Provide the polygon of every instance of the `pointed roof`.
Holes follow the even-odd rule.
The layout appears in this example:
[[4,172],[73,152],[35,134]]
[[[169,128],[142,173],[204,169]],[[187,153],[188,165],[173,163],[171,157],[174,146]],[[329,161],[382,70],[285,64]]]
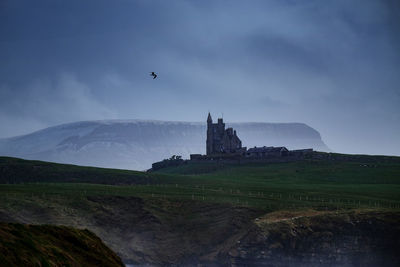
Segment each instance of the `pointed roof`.
[[209,111],[208,115],[207,122],[212,122],[212,119]]

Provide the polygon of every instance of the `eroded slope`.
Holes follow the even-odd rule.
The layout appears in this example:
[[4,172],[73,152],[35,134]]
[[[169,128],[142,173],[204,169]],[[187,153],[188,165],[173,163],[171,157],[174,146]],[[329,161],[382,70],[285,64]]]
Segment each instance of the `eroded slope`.
[[0,223],[0,266],[100,266],[124,266],[120,258],[112,251],[94,234],[87,230],[80,230],[62,226],[38,225],[27,225],[11,223]]

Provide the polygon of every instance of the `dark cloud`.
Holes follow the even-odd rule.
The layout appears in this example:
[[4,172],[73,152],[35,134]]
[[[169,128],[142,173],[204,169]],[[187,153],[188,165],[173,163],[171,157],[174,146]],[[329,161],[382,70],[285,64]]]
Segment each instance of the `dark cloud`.
[[[399,92],[400,72],[400,4],[394,0],[284,1],[196,1],[118,0],[75,1],[47,0],[36,1],[10,0],[0,2],[0,121],[3,129],[0,136],[11,136],[54,124],[83,119],[130,118],[181,120],[203,120],[205,112],[224,113],[226,119],[237,121],[297,121],[307,123],[319,130],[326,141],[335,151],[351,152],[399,154],[400,148],[400,96]],[[160,74],[157,80],[151,80],[148,75],[151,70]]]

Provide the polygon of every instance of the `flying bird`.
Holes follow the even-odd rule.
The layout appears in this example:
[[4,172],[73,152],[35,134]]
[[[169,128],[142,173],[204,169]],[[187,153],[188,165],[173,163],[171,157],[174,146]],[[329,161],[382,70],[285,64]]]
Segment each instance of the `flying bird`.
[[150,76],[153,76],[153,79],[157,78],[157,74],[156,76],[155,72],[151,72]]

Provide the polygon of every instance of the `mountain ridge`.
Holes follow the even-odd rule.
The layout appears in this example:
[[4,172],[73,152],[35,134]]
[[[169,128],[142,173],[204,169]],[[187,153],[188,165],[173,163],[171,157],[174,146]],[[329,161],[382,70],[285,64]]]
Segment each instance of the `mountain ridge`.
[[[189,154],[205,153],[206,124],[201,122],[149,120],[134,120],[110,120],[82,121],[62,124],[46,128],[24,135],[0,139],[0,155],[58,162],[102,167],[121,168],[143,170],[150,167],[153,162],[161,160],[175,154],[189,158]],[[307,148],[324,151],[330,151],[323,141],[318,131],[303,123],[285,123],[237,122],[235,123],[226,123],[228,127],[233,127],[238,133],[244,146],[285,146],[290,149]]]

